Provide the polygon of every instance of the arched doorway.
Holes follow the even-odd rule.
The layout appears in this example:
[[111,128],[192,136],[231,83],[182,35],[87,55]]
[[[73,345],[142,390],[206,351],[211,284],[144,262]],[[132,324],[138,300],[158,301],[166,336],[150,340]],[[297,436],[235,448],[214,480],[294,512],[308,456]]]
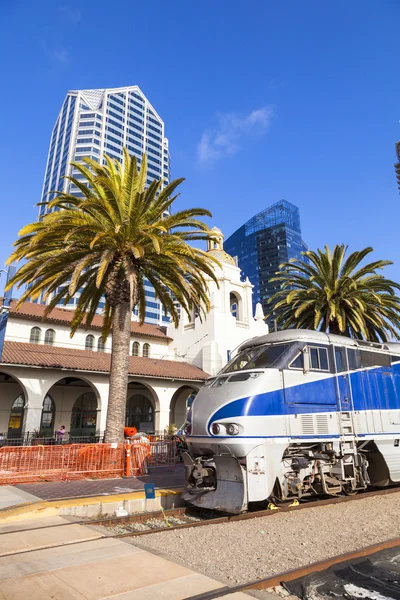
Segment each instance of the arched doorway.
[[28,398],[23,387],[17,379],[8,373],[0,372],[0,442],[10,437],[14,440],[20,438],[21,442],[25,431],[25,426],[27,415],[27,408]]
[[[53,400],[53,408],[52,431],[58,431],[63,425],[68,435],[63,439],[78,442],[91,441],[94,436],[100,439],[100,434],[97,430],[99,399],[97,390],[93,384],[79,377],[69,376],[59,380],[48,390],[45,400],[49,397]],[[47,421],[51,420],[51,407],[49,401],[46,404]]]
[[86,392],[77,398],[72,408],[70,432],[70,438],[77,437],[87,437],[94,436],[96,431],[97,415],[97,399],[94,392]]
[[46,396],[43,402],[40,426],[39,437],[49,437],[53,436],[54,427],[55,419],[55,404],[51,396],[47,395]]
[[177,429],[181,428],[185,422],[187,413],[194,399],[199,390],[189,385],[185,385],[175,391],[170,403],[170,415],[169,419],[170,425],[175,425]]
[[128,386],[128,390],[126,408],[126,418],[125,420],[126,426],[135,427],[139,431],[149,433],[154,433],[156,430],[156,402],[153,394],[147,387],[142,384],[134,382],[130,382]]
[[7,435],[8,439],[14,439],[21,438],[23,429],[25,410],[25,396],[22,392],[14,401],[11,408],[9,419]]

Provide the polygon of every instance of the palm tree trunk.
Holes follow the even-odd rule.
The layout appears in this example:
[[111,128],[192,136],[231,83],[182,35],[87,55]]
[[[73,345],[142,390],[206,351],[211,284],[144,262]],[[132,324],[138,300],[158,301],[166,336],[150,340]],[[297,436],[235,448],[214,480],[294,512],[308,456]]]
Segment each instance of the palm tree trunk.
[[131,301],[123,301],[116,305],[114,311],[112,337],[112,348],[111,359],[110,380],[108,404],[105,437],[105,442],[111,443],[115,442],[119,443],[123,441],[125,421],[127,392],[130,349],[131,317]]
[[331,334],[340,335],[346,335],[342,332],[341,332],[338,324],[336,319],[335,319],[329,323],[329,331]]

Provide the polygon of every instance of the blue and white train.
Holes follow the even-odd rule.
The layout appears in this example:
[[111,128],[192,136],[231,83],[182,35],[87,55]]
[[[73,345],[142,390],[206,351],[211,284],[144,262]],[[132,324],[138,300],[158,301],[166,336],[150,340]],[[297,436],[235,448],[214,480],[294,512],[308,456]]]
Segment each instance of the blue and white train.
[[246,510],[250,503],[269,499],[280,500],[323,494],[355,493],[370,486],[385,486],[400,481],[400,343],[377,344],[324,333],[304,330],[287,330],[252,339],[241,346],[236,357],[215,377],[208,379],[196,397],[188,414],[186,428],[187,451],[183,456],[186,472],[185,500],[193,505],[235,513]]

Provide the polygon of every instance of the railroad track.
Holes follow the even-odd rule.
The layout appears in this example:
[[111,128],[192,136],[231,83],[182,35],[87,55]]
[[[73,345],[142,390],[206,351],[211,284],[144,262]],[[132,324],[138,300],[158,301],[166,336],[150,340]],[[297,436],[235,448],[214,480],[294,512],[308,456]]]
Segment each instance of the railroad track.
[[[318,500],[308,499],[301,503],[281,505],[274,510],[269,509],[263,510],[251,511],[237,515],[210,516],[210,511],[202,511],[198,509],[193,512],[187,507],[119,518],[112,518],[100,520],[92,524],[109,528],[126,525],[127,531],[115,534],[115,537],[136,537],[166,531],[206,526],[216,524],[247,520],[258,518],[272,517],[282,513],[302,510],[334,504],[345,503],[358,500],[400,492],[399,486],[387,489],[367,492],[357,495],[328,498]],[[146,528],[134,529],[137,524],[149,526]],[[174,524],[175,519],[188,522]],[[160,526],[156,527],[158,521]]]
[[[345,591],[343,595],[349,598],[373,597],[400,599],[400,538],[394,538],[374,545],[297,568],[292,570],[229,587],[224,585],[209,592],[187,597],[183,600],[213,600],[238,592],[262,591],[282,585],[294,595],[302,596],[302,590],[313,590],[325,585],[332,580],[336,586],[340,584]],[[399,487],[390,489],[371,491],[355,496],[330,498],[304,502],[296,506],[283,506],[278,510],[260,510],[239,515],[214,516],[198,510],[191,512],[184,508],[161,511],[119,518],[96,519],[88,521],[70,522],[2,532],[0,536],[5,534],[20,535],[26,532],[59,528],[74,526],[79,529],[81,525],[98,526],[107,528],[126,527],[139,524],[149,528],[137,531],[114,532],[93,528],[93,535],[84,533],[85,539],[78,539],[80,535],[79,531],[75,531],[49,536],[56,540],[52,545],[45,536],[41,536],[35,546],[28,547],[33,538],[20,539],[19,547],[14,544],[15,551],[10,550],[0,554],[0,558],[61,547],[68,545],[72,546],[95,540],[130,538],[155,533],[187,528],[266,517],[271,518],[278,514],[334,504],[340,504],[380,496],[384,496],[399,492]],[[384,565],[398,569],[397,573],[390,572],[390,579]],[[351,585],[355,590],[355,595],[348,593],[347,586]],[[382,559],[380,553],[390,552],[388,557]],[[372,596],[365,595],[365,589],[367,594],[370,589],[376,593]],[[7,549],[8,540],[4,540],[3,549]],[[163,522],[163,527],[157,527],[157,521]],[[174,524],[174,519],[185,522]],[[342,597],[342,593],[336,593],[335,597]],[[352,577],[356,581],[353,586]],[[21,547],[27,542],[27,547]],[[357,595],[360,589],[362,595]]]
[[[385,598],[382,594],[382,590],[391,595],[386,596],[387,599],[400,597],[400,568],[396,573],[392,571],[392,580],[388,580],[388,572],[383,569],[377,569],[374,562],[361,563],[361,568],[356,569],[360,563],[359,559],[363,559],[377,555],[379,565],[382,561],[381,553],[394,549],[396,554],[400,555],[400,538],[395,538],[354,551],[333,557],[262,579],[231,587],[225,586],[208,592],[184,598],[184,600],[211,600],[239,592],[244,592],[254,590],[267,590],[283,584],[293,593],[297,591],[296,586],[290,587],[291,582],[297,582],[297,588],[305,589],[307,585],[307,578],[334,568],[334,575],[344,573],[344,566],[354,572],[353,578],[357,584],[352,583],[351,576],[344,582],[360,590],[360,582],[369,586],[363,591],[375,592],[375,595],[362,596],[353,595],[347,593],[348,598],[356,597]],[[315,598],[324,597],[317,592]],[[393,556],[390,556],[388,561],[392,562]],[[372,571],[368,577],[368,570]],[[301,585],[302,579],[305,585]],[[336,597],[342,597],[336,593]],[[320,582],[325,578],[321,577]]]
[[[334,504],[352,502],[370,497],[382,496],[400,492],[399,486],[387,489],[371,491],[356,495],[322,499],[318,500],[310,499],[296,505],[282,505],[276,510],[259,510],[238,515],[232,515],[212,516],[216,513],[195,509],[191,510],[185,507],[120,517],[82,521],[75,521],[15,530],[0,532],[0,537],[11,533],[20,534],[31,531],[61,528],[76,525],[104,527],[108,530],[117,526],[126,528],[125,532],[99,534],[96,539],[136,537],[150,534],[189,528],[200,527],[211,525],[266,517],[271,518],[279,514]],[[35,548],[30,548],[15,552],[0,553],[0,557],[53,548],[60,547],[70,543],[82,543],[88,540],[79,540]]]

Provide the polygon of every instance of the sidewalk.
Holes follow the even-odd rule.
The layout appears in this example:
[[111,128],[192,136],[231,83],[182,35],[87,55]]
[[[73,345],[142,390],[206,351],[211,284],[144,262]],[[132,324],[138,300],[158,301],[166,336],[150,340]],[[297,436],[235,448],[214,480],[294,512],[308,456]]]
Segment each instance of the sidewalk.
[[26,503],[39,501],[38,497],[24,490],[20,490],[13,486],[0,486],[0,510]]
[[[181,463],[172,467],[164,467],[152,468],[148,475],[138,477],[105,479],[101,480],[87,480],[26,484],[19,484],[12,486],[0,486],[0,504],[1,518],[6,519],[30,518],[35,517],[42,513],[48,515],[66,515],[86,517],[94,517],[99,514],[110,514],[119,506],[123,504],[131,512],[142,512],[146,510],[156,510],[160,502],[165,509],[176,505],[180,500],[180,494],[184,484],[184,468]],[[145,483],[151,483],[155,485],[157,499],[153,501],[146,501],[143,491]]]
[[[100,533],[85,525],[70,525],[66,527],[24,530],[0,527],[0,599],[5,600],[40,600],[53,598],[59,600],[190,600],[194,600],[198,594],[216,590],[226,589],[224,584],[194,571],[187,567],[137,547],[130,539],[119,540],[110,538],[102,538]],[[224,596],[224,600],[242,600],[251,599],[246,593],[229,593]],[[45,524],[62,524],[64,520],[59,518]],[[31,524],[41,527],[42,522]]]
[[85,480],[28,484],[18,484],[12,487],[23,492],[33,495],[42,500],[75,498],[80,497],[87,497],[97,495],[105,495],[118,494],[125,491],[128,492],[143,490],[145,483],[154,483],[156,489],[183,487],[185,477],[183,464],[179,463],[173,467],[156,467],[151,469],[149,474],[144,476],[124,478],[117,478],[98,480]]

